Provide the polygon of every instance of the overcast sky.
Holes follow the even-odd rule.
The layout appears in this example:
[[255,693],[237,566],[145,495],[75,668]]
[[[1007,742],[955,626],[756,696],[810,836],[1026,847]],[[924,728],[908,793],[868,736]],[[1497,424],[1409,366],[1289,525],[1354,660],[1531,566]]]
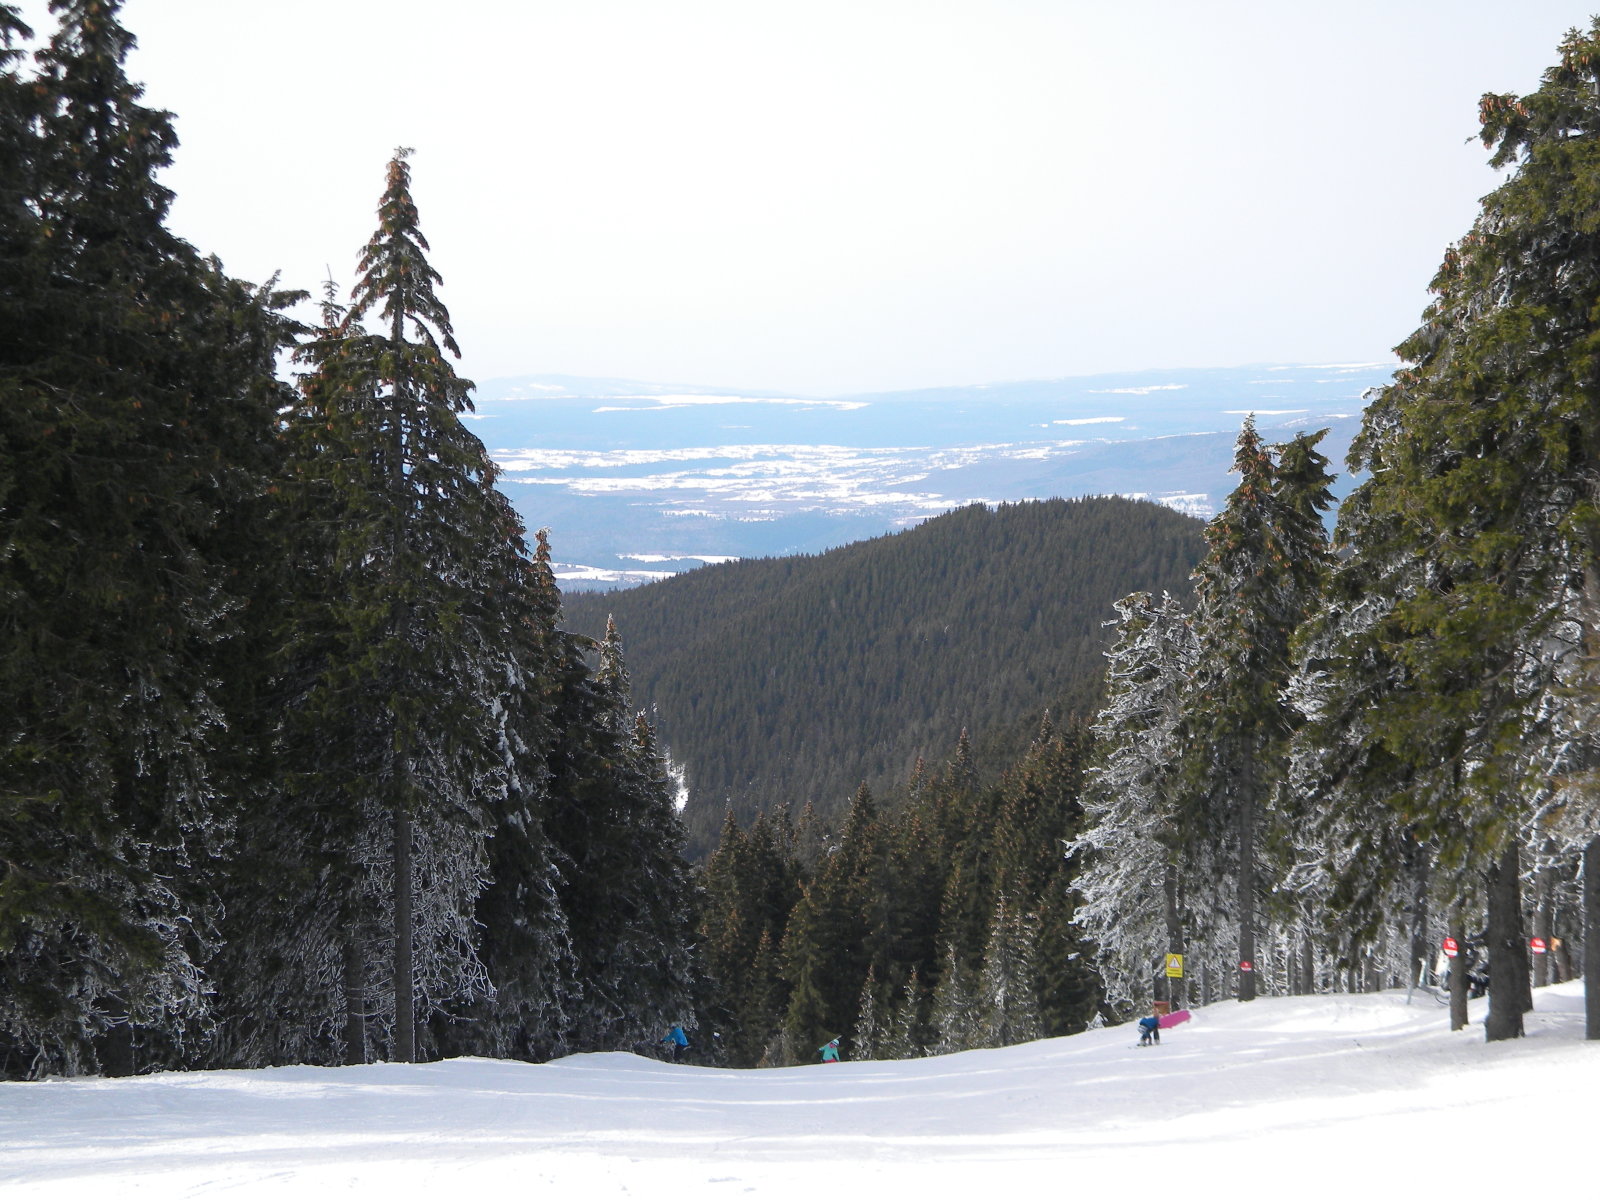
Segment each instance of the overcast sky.
[[[173,227],[240,277],[316,288],[329,269],[347,288],[395,146],[413,146],[414,191],[471,377],[563,373],[821,394],[1060,376],[1124,369],[1380,359],[1415,326],[1444,246],[1465,232],[1495,179],[1473,134],[1481,92],[1534,90],[1567,27],[1586,24],[1600,0],[1257,0],[128,0],[122,17],[141,42],[128,67],[152,105],[173,110],[182,144],[166,182],[177,191]],[[55,27],[40,0],[21,5],[41,36]]]

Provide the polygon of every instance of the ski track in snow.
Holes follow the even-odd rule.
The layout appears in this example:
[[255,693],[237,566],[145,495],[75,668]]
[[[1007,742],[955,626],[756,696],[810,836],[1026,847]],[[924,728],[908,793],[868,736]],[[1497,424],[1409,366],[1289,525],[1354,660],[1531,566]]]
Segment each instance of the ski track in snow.
[[1449,1034],[1446,1011],[1429,993],[1276,998],[1203,1007],[1155,1048],[1137,1049],[1131,1024],[1018,1047],[917,1060],[740,1072],[670,1065],[625,1054],[584,1055],[541,1065],[469,1059],[411,1066],[303,1067],[0,1084],[0,1195],[7,1197],[436,1197],[463,1194],[568,1197],[839,1197],[898,1195],[1118,1193],[1185,1187],[1191,1197],[1287,1187],[1299,1197],[1347,1196],[1377,1185],[1381,1196],[1442,1188],[1447,1154],[1467,1154],[1473,1191],[1527,1182],[1532,1173],[1585,1157],[1600,1104],[1600,1043],[1583,1042],[1581,983],[1539,990],[1523,1041],[1484,1044],[1485,1001],[1473,1001],[1470,1028]]

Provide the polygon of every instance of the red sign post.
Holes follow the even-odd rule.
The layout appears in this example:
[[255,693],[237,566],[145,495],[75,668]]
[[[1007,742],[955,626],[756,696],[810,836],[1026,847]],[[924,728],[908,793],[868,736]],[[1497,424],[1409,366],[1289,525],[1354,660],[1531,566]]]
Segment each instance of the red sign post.
[[1459,949],[1456,939],[1452,937],[1444,937],[1442,944],[1443,952],[1448,957],[1453,958],[1458,955]]
[[1545,939],[1538,937],[1534,937],[1530,939],[1530,947],[1533,953],[1538,954],[1543,954],[1547,952],[1547,947]]
[[1243,972],[1251,972],[1253,969],[1253,965],[1251,961],[1247,960],[1242,960],[1239,965],[1239,969]]

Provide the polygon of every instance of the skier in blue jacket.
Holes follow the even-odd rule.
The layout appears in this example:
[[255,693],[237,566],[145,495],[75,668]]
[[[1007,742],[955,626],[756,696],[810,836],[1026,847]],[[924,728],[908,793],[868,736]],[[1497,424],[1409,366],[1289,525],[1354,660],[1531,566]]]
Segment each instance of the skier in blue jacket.
[[821,1063],[840,1062],[839,1043],[839,1038],[834,1038],[820,1048]]
[[1138,1023],[1140,1034],[1139,1046],[1154,1044],[1159,1044],[1160,1038],[1160,1021],[1158,1016],[1152,1015],[1140,1019]]
[[661,1040],[663,1045],[667,1047],[673,1062],[679,1062],[682,1053],[688,1046],[687,1036],[681,1026],[675,1024]]

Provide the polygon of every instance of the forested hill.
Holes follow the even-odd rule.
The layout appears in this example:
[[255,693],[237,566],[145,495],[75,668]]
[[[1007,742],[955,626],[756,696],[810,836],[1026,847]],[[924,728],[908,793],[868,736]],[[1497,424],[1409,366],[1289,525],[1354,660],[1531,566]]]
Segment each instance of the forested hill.
[[980,770],[1018,757],[1047,707],[1061,720],[1084,716],[1097,700],[1114,601],[1137,589],[1188,596],[1188,574],[1202,554],[1201,522],[1152,503],[1113,497],[964,507],[899,533],[808,556],[749,560],[704,568],[629,591],[566,597],[566,626],[599,637],[611,613],[620,629],[637,703],[655,706],[663,739],[687,773],[692,795],[684,814],[697,852],[713,846],[728,800],[742,819],[782,802],[828,814],[841,811],[863,780],[880,794],[906,782],[919,755],[938,763],[949,757],[963,728],[968,729]]

